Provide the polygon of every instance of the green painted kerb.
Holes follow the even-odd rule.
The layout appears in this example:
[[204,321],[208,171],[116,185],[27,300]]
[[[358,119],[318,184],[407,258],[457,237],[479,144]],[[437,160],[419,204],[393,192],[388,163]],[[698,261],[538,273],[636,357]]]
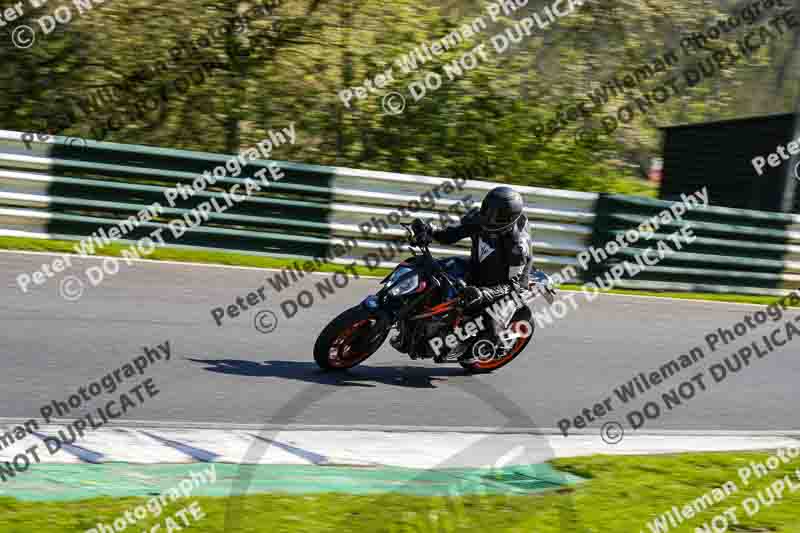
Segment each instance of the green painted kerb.
[[[232,484],[244,473],[253,476],[248,493],[270,492],[299,493],[341,492],[353,494],[401,493],[428,496],[447,496],[473,494],[522,494],[558,488],[579,482],[582,478],[560,472],[545,464],[486,469],[449,469],[427,470],[390,467],[362,468],[326,466],[244,465],[214,463],[217,483],[196,487],[191,494],[203,496],[230,496]],[[207,471],[212,465],[207,463],[159,465],[136,465],[125,463],[105,463],[101,464],[51,465],[37,465],[0,485],[0,496],[34,501],[57,500],[76,500],[100,497],[145,497],[158,495],[188,478],[191,472]]]

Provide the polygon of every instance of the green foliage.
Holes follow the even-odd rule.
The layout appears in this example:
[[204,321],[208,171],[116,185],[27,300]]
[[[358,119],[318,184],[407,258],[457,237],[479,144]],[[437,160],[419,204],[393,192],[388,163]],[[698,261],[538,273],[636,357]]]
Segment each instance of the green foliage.
[[[586,1],[574,12],[544,30],[538,28],[503,54],[495,52],[490,39],[536,8],[533,4],[493,23],[480,1],[282,0],[272,15],[253,19],[245,33],[233,32],[148,79],[138,81],[129,93],[87,111],[78,103],[92,91],[109,88],[146,66],[170,59],[170,51],[186,38],[197,41],[219,27],[234,27],[230,19],[256,4],[241,0],[177,0],[165,3],[152,0],[98,3],[93,10],[39,39],[30,50],[15,49],[6,40],[0,49],[5,75],[0,81],[0,107],[5,129],[35,131],[61,121],[66,135],[93,137],[147,94],[159,94],[206,61],[219,65],[183,94],[176,91],[141,118],[116,120],[121,124],[106,140],[231,153],[263,139],[269,129],[296,121],[300,142],[274,152],[277,159],[446,176],[455,167],[469,167],[490,159],[492,181],[569,189],[654,195],[645,180],[650,159],[660,153],[659,125],[792,110],[797,71],[791,67],[796,39],[787,32],[779,42],[763,48],[747,62],[729,69],[631,122],[589,148],[575,144],[575,128],[599,124],[582,117],[548,140],[536,136],[536,127],[568,109],[617,72],[621,76],[678,45],[682,35],[705,28],[711,20],[733,10],[704,0],[687,0],[660,6],[648,2]],[[406,75],[394,61],[423,43],[436,41],[480,16],[488,23],[484,30]],[[362,83],[391,67],[395,78],[383,91],[398,91],[407,98],[406,112],[396,116],[382,111],[382,92],[343,105],[337,94]],[[443,68],[483,42],[487,58],[451,81]],[[408,83],[422,80],[429,71],[441,74],[443,85],[416,101],[409,95]],[[697,58],[681,58],[681,64],[645,85],[651,88],[676,75]],[[613,96],[603,109],[610,114],[639,93]],[[30,23],[53,10],[47,5],[25,13]],[[737,33],[709,44],[714,49],[734,43]]]

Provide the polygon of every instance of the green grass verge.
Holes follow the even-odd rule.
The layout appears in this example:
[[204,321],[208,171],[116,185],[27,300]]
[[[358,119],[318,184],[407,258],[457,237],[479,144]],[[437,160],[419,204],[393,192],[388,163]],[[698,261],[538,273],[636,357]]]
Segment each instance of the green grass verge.
[[[240,253],[194,250],[167,247],[157,249],[145,258],[149,260],[162,260],[266,268],[280,268],[298,261],[302,264],[302,260],[295,260],[267,257]],[[49,252],[58,252],[75,253],[75,242],[71,241],[37,239],[13,237],[0,237],[0,249]],[[113,243],[98,250],[92,255],[121,257],[122,250],[129,249],[130,245],[123,245]],[[356,267],[360,275],[384,276],[392,270],[385,268],[370,269],[366,267]],[[322,272],[333,272],[341,270],[344,265],[330,264],[322,264],[318,270]]]
[[[730,480],[738,487],[724,500],[715,503],[669,532],[693,532],[727,509],[735,506],[738,524],[729,531],[800,533],[800,491],[792,493],[788,490],[771,505],[749,518],[740,503],[786,475],[799,484],[794,471],[800,464],[800,457],[746,486],[740,480],[736,470],[753,461],[765,461],[767,453],[709,453],[637,457],[598,456],[554,461],[556,467],[591,478],[588,482],[567,490],[527,496],[471,496],[452,498],[409,496],[392,494],[359,496],[339,494],[294,495],[264,494],[241,497],[238,532],[258,533],[289,532],[306,533],[427,532],[604,533],[650,531],[648,523],[674,506],[680,509]],[[0,501],[0,531],[7,533],[46,533],[87,531],[99,521],[109,524],[137,505],[144,504],[146,498],[98,499],[75,502],[23,502],[3,497]],[[228,498],[192,497],[174,502],[158,517],[150,516],[127,528],[131,531],[150,531],[155,524],[163,524],[157,533],[168,531],[164,520],[196,499],[206,517],[188,526],[174,518],[185,530],[222,533]]]
[[[146,258],[153,260],[164,260],[265,268],[279,268],[292,264],[295,260],[257,256],[240,253],[189,250],[176,248],[158,248]],[[767,305],[775,301],[777,297],[731,294],[666,292],[639,290],[613,289],[605,293],[615,294],[649,296],[693,300],[700,300]],[[74,247],[75,243],[70,241],[37,239],[14,237],[0,237],[0,249],[32,251],[75,253]],[[128,249],[129,245],[111,244],[98,250],[95,255],[120,257],[123,249]],[[388,274],[392,269],[382,268],[370,269],[359,265],[356,269],[359,275],[382,277]],[[317,271],[324,272],[334,272],[342,269],[342,265],[324,264]],[[581,290],[581,285],[565,284],[560,287],[566,290]]]
[[[768,305],[776,301],[780,297],[772,296],[767,296],[732,294],[704,293],[689,293],[624,289],[615,289],[608,291],[600,291],[606,293],[639,296],[653,296],[657,297],[690,300],[701,300],[736,303],[744,303],[762,305]],[[571,290],[578,291],[582,290],[580,285],[564,284],[559,287],[564,290]],[[791,307],[800,307],[800,305],[788,305]]]

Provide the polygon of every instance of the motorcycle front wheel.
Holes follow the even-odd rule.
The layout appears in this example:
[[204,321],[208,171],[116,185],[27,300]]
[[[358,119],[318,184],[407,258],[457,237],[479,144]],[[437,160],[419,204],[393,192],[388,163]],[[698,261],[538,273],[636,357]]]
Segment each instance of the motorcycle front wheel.
[[319,335],[314,346],[314,359],[321,368],[327,370],[343,370],[351,368],[361,363],[377,351],[388,335],[390,327],[383,327],[381,332],[375,329],[378,324],[378,317],[370,311],[359,306],[346,310],[330,322]]

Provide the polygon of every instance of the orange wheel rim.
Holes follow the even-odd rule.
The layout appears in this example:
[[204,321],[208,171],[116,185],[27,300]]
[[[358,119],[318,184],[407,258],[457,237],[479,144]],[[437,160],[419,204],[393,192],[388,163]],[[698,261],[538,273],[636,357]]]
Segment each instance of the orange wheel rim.
[[473,363],[475,368],[486,369],[494,369],[504,364],[517,355],[523,347],[527,340],[532,334],[532,327],[525,321],[515,321],[510,326],[516,333],[520,323],[526,323],[530,331],[529,335],[523,336],[519,336],[513,346],[506,355],[498,359],[493,359],[490,361]]

